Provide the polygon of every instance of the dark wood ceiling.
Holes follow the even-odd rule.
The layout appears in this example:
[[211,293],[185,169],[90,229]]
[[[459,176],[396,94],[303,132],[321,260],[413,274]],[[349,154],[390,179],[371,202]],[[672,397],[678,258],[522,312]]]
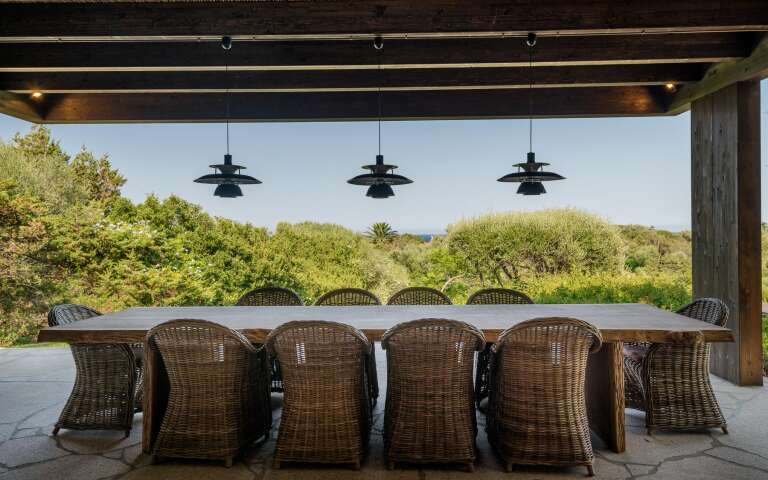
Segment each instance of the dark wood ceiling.
[[[697,94],[719,84],[768,75],[765,33],[768,29],[768,6],[764,0],[716,0],[617,2],[610,0],[475,1],[429,0],[223,2],[0,2],[0,111],[36,122],[140,122],[223,121],[226,110],[226,90],[231,90],[231,117],[237,121],[368,120],[378,116],[377,89],[382,88],[382,113],[385,119],[508,118],[528,116],[530,71],[524,37],[529,30],[539,34],[533,69],[533,115],[542,117],[667,115],[682,112]],[[234,36],[233,49],[225,54],[218,43],[221,35]],[[381,55],[373,48],[373,35],[385,37]]]

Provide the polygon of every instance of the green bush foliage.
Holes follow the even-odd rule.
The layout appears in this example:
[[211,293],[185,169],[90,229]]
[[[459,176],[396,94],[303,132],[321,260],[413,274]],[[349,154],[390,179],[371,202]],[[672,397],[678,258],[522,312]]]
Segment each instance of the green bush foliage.
[[544,275],[572,273],[619,272],[623,261],[623,245],[618,232],[614,227],[598,217],[572,209],[485,215],[474,219],[464,220],[450,227],[447,237],[450,253],[464,260],[466,271],[472,271],[482,280],[487,279],[502,285],[505,281],[517,281],[529,275]]
[[[260,285],[277,285],[293,288],[309,303],[328,290],[349,286],[370,289],[384,300],[404,286],[431,286],[447,293],[455,303],[463,303],[472,292],[482,287],[503,286],[523,290],[539,303],[644,302],[673,310],[691,300],[691,256],[689,232],[673,233],[640,226],[615,226],[596,216],[572,209],[486,215],[461,221],[449,227],[448,234],[426,242],[416,235],[397,234],[389,224],[374,225],[367,236],[336,225],[311,223],[279,224],[274,231],[208,215],[199,207],[173,195],[163,200],[151,195],[138,205],[119,195],[125,179],[111,167],[107,156],[97,157],[84,149],[73,157],[64,152],[46,128],[34,127],[28,134],[0,144],[0,346],[33,342],[50,306],[62,302],[82,303],[106,312],[134,306],[233,304],[243,292]],[[764,260],[764,291],[768,291],[768,261]],[[764,252],[768,251],[768,229],[763,231]]]

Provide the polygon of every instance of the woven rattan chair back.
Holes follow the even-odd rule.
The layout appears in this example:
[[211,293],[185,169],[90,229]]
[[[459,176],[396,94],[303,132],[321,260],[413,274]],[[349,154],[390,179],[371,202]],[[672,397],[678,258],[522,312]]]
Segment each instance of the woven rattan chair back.
[[310,321],[284,323],[269,334],[266,344],[270,352],[278,358],[283,372],[284,392],[282,415],[274,457],[274,464],[277,469],[282,462],[350,463],[358,469],[367,445],[372,421],[367,372],[371,369],[371,345],[365,336],[353,327],[333,322]]
[[53,327],[72,323],[89,318],[102,315],[101,313],[86,306],[74,304],[62,304],[54,306],[50,311],[47,318],[49,326]]
[[425,287],[410,287],[401,290],[392,295],[387,302],[388,305],[451,305],[452,303],[448,296],[436,289]]
[[[513,305],[534,304],[533,300],[525,294],[516,290],[501,288],[486,288],[478,291],[472,294],[467,300],[467,305],[504,305],[509,304]],[[489,362],[491,353],[490,349],[492,344],[489,343],[478,355],[477,367],[475,377],[475,396],[477,405],[479,409],[482,400],[488,397],[488,393],[490,378]]]
[[[379,298],[373,293],[363,289],[353,288],[343,288],[328,292],[317,299],[314,305],[317,306],[372,306],[381,305]],[[370,368],[367,374],[368,378],[369,396],[374,406],[379,396],[379,392],[377,372],[375,368]],[[375,347],[372,342],[371,354],[372,358],[368,365],[375,365]]]
[[725,303],[718,299],[714,298],[700,298],[679,309],[676,313],[695,319],[719,326],[724,327],[727,322],[729,314],[729,310]]
[[146,336],[146,344],[152,358],[161,358],[169,387],[167,403],[163,412],[154,412],[162,415],[162,421],[152,448],[152,454],[159,457],[206,459],[220,459],[231,465],[233,458],[254,441],[268,434],[271,424],[271,411],[269,401],[269,373],[264,347],[256,348],[240,333],[210,321],[181,319],[166,322],[151,329]]
[[471,469],[474,462],[476,429],[472,379],[475,352],[483,348],[485,341],[484,334],[474,327],[459,321],[440,319],[423,319],[400,324],[388,330],[382,338],[382,346],[387,352],[388,385],[386,403],[384,433],[385,455],[388,467],[392,468],[396,462],[421,463],[463,463]]
[[330,291],[321,296],[315,301],[314,305],[319,306],[366,306],[381,305],[380,301],[376,295],[366,290],[357,288],[343,288]]
[[[141,402],[142,372],[129,345],[121,344],[71,344],[70,348],[75,362],[76,376],[72,391],[53,430],[53,435],[57,435],[61,428],[77,430],[122,430],[128,436],[132,427],[134,411],[140,410]],[[61,304],[53,307],[48,315],[48,326],[64,325],[101,315],[98,311],[85,306],[73,304]]]
[[467,300],[467,305],[494,305],[517,304],[534,304],[533,300],[525,294],[516,290],[501,288],[486,288],[478,291],[472,294]]
[[503,332],[494,346],[491,361],[491,384],[486,427],[489,439],[496,452],[504,459],[509,470],[514,464],[535,465],[585,465],[592,475],[593,455],[585,399],[585,379],[588,355],[601,347],[601,333],[593,326],[583,321],[569,318],[540,318],[523,322]]
[[236,303],[237,306],[302,306],[303,302],[300,296],[295,292],[287,288],[270,286],[266,287],[257,288],[246,293]]
[[[702,334],[698,331],[696,335],[681,339],[680,343],[655,343],[650,345],[644,358],[639,362],[625,358],[625,369],[635,375],[625,375],[625,379],[635,383],[642,382],[642,386],[630,385],[624,390],[641,392],[642,399],[631,402],[632,406],[646,411],[646,427],[650,433],[653,429],[694,430],[709,428],[720,428],[727,433],[727,425],[712,388],[709,375],[710,355],[710,345],[705,342]],[[713,298],[701,298],[679,309],[676,313],[718,326],[726,326],[729,310],[721,300]]]
[[[304,304],[300,296],[294,291],[283,287],[269,286],[255,289],[250,291],[245,294],[238,300],[236,305],[241,306],[303,306]],[[277,359],[272,358],[270,362],[271,366],[271,391],[276,392],[283,392],[282,379],[282,373]]]

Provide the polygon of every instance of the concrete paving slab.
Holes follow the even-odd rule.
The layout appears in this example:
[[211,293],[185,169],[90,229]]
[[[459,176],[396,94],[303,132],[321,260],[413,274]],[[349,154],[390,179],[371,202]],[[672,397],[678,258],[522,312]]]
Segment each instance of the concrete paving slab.
[[[169,461],[151,466],[149,457],[141,452],[141,414],[135,415],[132,434],[125,440],[121,432],[61,430],[58,437],[49,436],[49,432],[70,392],[74,375],[74,366],[68,349],[0,349],[0,480],[52,478],[56,480],[135,479],[151,479],[357,480],[442,480],[465,479],[490,480],[567,479],[584,478],[585,468],[566,468],[562,469],[518,467],[513,475],[508,474],[489,447],[484,430],[484,415],[478,415],[478,459],[475,472],[471,474],[455,468],[435,466],[406,466],[390,471],[385,468],[381,433],[384,401],[383,394],[375,412],[376,424],[373,429],[369,453],[360,472],[345,467],[294,465],[287,464],[280,470],[272,469],[272,456],[279,426],[281,395],[273,395],[274,428],[268,441],[250,448],[230,470],[219,462]],[[693,433],[654,432],[650,437],[645,432],[643,413],[627,409],[625,420],[627,427],[627,453],[619,454],[610,453],[595,436],[593,442],[596,453],[595,469],[598,479],[650,478],[655,479],[768,479],[768,388],[742,388],[713,377],[713,385],[729,422],[730,436],[715,430]],[[385,354],[378,351],[380,390],[385,393]]]

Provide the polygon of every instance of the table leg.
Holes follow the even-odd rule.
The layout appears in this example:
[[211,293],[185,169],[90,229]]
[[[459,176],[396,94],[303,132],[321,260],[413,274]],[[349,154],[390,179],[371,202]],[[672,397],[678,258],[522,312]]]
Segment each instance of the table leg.
[[591,355],[588,360],[586,384],[586,398],[590,427],[593,432],[599,436],[612,451],[620,453],[625,451],[624,394],[623,350],[622,343],[604,343],[599,351]]

